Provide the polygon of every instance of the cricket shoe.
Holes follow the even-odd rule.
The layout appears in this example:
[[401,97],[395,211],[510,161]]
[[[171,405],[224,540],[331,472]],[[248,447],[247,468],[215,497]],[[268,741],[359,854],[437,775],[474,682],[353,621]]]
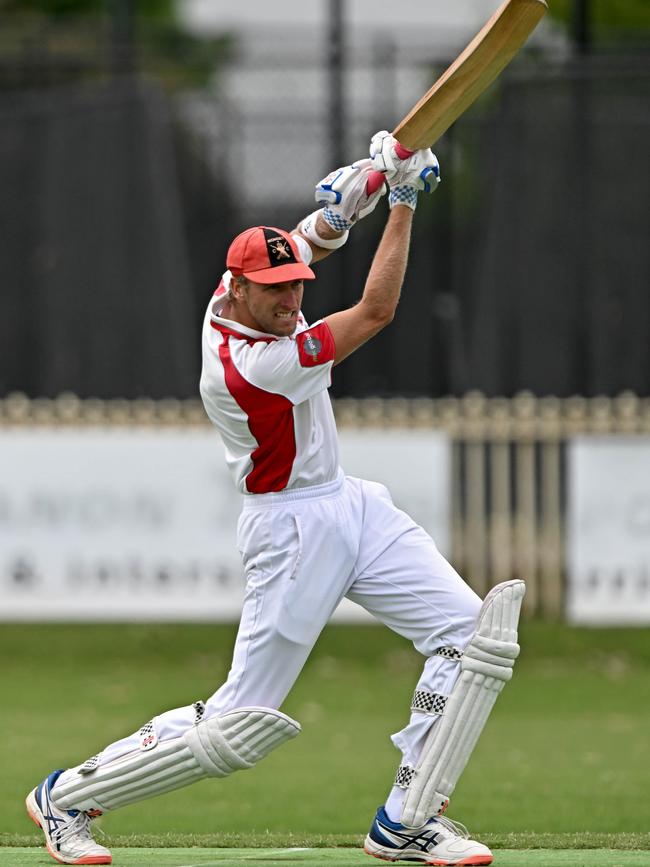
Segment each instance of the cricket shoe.
[[97,844],[91,835],[90,828],[91,817],[87,813],[80,811],[59,809],[53,802],[51,796],[52,788],[63,771],[57,770],[50,774],[42,783],[29,793],[26,799],[27,812],[34,822],[43,830],[48,851],[55,860],[62,864],[77,865],[111,864],[112,856],[109,850]]
[[491,864],[493,860],[492,854],[488,848],[479,842],[470,839],[466,828],[460,824],[441,816],[430,819],[421,828],[409,828],[399,823],[393,822],[387,816],[384,807],[380,806],[365,841],[364,848],[366,853],[380,859],[393,862],[403,860],[441,867],[474,867]]

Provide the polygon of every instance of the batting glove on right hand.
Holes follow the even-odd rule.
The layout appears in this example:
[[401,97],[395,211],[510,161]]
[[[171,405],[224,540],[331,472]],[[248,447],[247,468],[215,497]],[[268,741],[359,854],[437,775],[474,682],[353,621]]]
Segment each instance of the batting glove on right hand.
[[323,215],[326,222],[335,230],[344,231],[348,229],[355,223],[373,211],[382,195],[386,192],[385,184],[369,195],[367,191],[368,178],[373,170],[372,162],[368,158],[337,169],[318,182],[315,188],[315,197],[317,202],[324,206]]

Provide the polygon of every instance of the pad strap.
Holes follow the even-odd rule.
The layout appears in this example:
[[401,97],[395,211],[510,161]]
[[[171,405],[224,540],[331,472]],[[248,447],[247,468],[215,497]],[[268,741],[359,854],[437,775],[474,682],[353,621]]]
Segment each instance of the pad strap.
[[463,656],[463,651],[459,649],[452,646],[440,646],[434,651],[434,655],[440,656],[448,659],[453,660],[460,661]]
[[410,786],[415,774],[415,769],[412,765],[399,765],[394,782],[394,785],[400,788],[406,789]]
[[449,696],[438,693],[434,693],[427,690],[420,689],[416,689],[413,696],[411,707],[411,711],[420,711],[432,715],[440,715],[444,712]]

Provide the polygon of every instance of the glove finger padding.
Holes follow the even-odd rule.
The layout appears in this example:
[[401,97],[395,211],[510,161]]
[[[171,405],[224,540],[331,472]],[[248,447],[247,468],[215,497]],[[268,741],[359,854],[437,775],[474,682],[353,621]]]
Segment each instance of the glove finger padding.
[[437,159],[430,149],[422,149],[414,152],[407,160],[403,160],[394,173],[387,178],[391,188],[407,184],[414,187],[419,191],[428,192],[434,191],[440,181],[440,167]]
[[372,160],[366,159],[337,169],[318,182],[315,188],[315,197],[317,202],[324,206],[323,217],[336,230],[343,231],[373,211],[382,195],[386,192],[385,184],[368,196],[367,189],[368,178],[373,170]]
[[396,148],[398,143],[394,136],[385,129],[376,133],[372,138],[370,144],[370,155],[374,169],[385,173],[389,180],[393,173],[397,171],[402,160],[397,156]]
[[422,191],[430,192],[435,186],[431,178],[432,172],[438,180],[440,175],[438,160],[429,148],[422,149],[412,152],[411,156],[406,159],[400,158],[400,153],[404,156],[405,150],[394,136],[386,130],[377,133],[372,137],[370,145],[370,155],[373,168],[377,171],[384,173],[391,187],[403,184],[412,184]]
[[429,193],[434,191],[440,182],[440,171],[438,161],[430,149],[424,149],[415,152],[412,156],[402,162],[402,167],[395,172],[389,180],[390,191],[389,196],[389,204],[391,208],[397,204],[403,204],[415,210],[417,203],[417,197],[419,192]]

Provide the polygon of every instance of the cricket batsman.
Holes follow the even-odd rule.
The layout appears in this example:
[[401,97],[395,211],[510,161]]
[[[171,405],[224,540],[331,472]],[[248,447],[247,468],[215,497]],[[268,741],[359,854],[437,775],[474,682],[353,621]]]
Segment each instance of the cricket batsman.
[[[517,626],[524,587],[520,580],[497,585],[482,602],[441,555],[431,537],[394,503],[384,485],[347,476],[339,463],[337,433],[328,391],[335,367],[393,321],[407,265],[411,227],[419,195],[433,192],[440,180],[438,162],[428,148],[400,161],[394,136],[382,130],[371,140],[370,157],[332,172],[315,186],[319,209],[305,218],[292,233],[268,225],[249,228],[234,239],[227,253],[227,269],[207,309],[202,333],[203,365],[200,387],[206,411],[223,439],[228,467],[244,501],[237,532],[246,578],[245,598],[229,676],[211,697],[157,715],[132,734],[108,746],[76,767],[52,772],[27,796],[27,812],[43,830],[49,854],[62,864],[110,864],[111,852],[94,841],[90,829],[93,817],[193,783],[251,768],[277,747],[300,734],[300,725],[280,709],[325,625],[344,596],[361,605],[383,624],[410,640],[425,660],[404,728],[391,737],[402,757],[365,840],[365,852],[387,861],[413,861],[433,865],[487,865],[493,861],[489,850],[443,814],[500,690],[511,677],[518,651]],[[353,226],[377,206],[384,192],[388,193],[387,219],[359,302],[309,325],[300,313],[305,283],[315,278],[311,265],[344,245]],[[379,169],[386,183],[369,193],[368,177]]]

